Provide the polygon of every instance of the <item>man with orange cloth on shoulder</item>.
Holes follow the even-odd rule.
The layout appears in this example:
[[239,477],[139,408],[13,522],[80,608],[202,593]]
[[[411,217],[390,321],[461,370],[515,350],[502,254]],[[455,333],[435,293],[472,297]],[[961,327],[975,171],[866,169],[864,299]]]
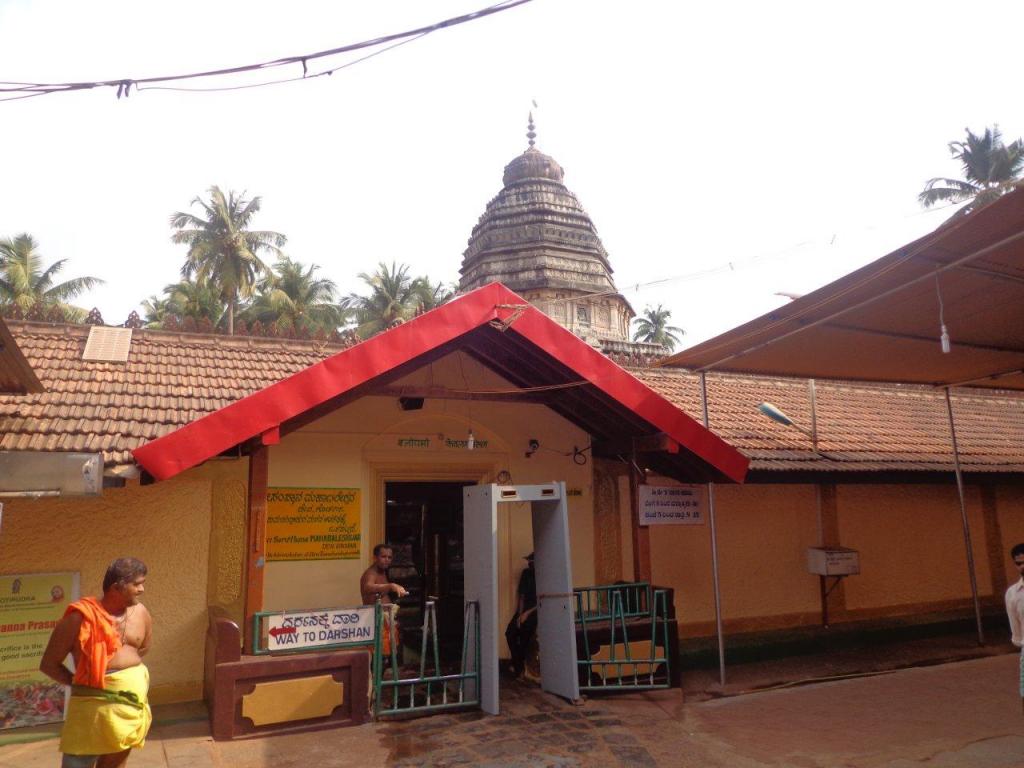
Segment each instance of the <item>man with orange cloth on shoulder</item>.
[[[117,768],[126,765],[131,749],[143,746],[152,720],[148,702],[149,672],[141,660],[152,644],[152,617],[139,599],[143,595],[147,569],[144,563],[134,558],[118,558],[106,570],[101,598],[88,597],[72,603],[54,629],[40,664],[40,670],[61,684],[72,686],[59,748],[63,755],[61,768]],[[74,660],[74,672],[69,671],[63,662],[69,653]]]

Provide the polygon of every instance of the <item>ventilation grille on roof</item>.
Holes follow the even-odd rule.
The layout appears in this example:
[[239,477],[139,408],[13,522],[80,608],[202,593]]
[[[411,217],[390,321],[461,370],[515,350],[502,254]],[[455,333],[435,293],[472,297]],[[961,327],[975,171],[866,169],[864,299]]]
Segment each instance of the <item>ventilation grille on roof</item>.
[[92,326],[83,354],[83,360],[90,361],[119,362],[127,362],[132,336],[132,328]]

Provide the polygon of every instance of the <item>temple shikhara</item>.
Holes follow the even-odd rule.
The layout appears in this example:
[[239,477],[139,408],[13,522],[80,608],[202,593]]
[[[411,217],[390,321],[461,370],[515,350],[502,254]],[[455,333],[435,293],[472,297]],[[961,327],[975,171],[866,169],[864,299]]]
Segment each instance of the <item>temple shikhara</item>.
[[531,113],[528,126],[528,148],[505,166],[502,189],[492,198],[471,233],[460,271],[459,290],[464,293],[492,282],[500,282],[592,346],[613,357],[627,356],[639,360],[664,356],[667,351],[660,345],[630,341],[630,323],[635,313],[629,302],[617,291],[608,254],[601,241],[594,224],[575,195],[564,184],[564,170],[556,160],[535,148],[535,127]]

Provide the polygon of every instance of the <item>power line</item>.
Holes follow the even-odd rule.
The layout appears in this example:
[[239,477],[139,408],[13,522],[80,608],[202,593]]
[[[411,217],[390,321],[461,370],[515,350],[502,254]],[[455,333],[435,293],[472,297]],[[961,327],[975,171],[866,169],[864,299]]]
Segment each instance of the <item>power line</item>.
[[[563,304],[571,304],[596,298],[626,294],[639,294],[641,290],[672,283],[689,282],[731,272],[736,272],[755,264],[763,263],[788,255],[808,246],[833,246],[839,235],[848,236],[852,233],[860,233],[877,230],[880,225],[875,224],[843,232],[837,232],[829,238],[809,238],[778,250],[757,254],[741,259],[729,260],[701,270],[641,282],[629,283],[616,289],[583,294],[576,296],[548,299],[544,300],[546,305]],[[899,222],[960,205],[962,203],[951,203],[941,206],[937,206],[889,221],[886,225],[894,221]]]
[[[0,98],[0,101],[11,101],[39,96],[108,87],[117,89],[117,98],[127,97],[133,88],[140,90],[160,89],[164,90],[207,91],[229,90],[278,84],[329,75],[339,70],[431,33],[508,10],[533,0],[504,0],[495,4],[473,12],[449,18],[429,25],[368,40],[305,54],[294,55],[268,61],[219,69],[175,75],[167,75],[142,78],[119,78],[110,80],[55,83],[40,83],[0,81],[0,94],[17,94]],[[162,83],[173,83],[203,78],[218,77],[272,69],[298,64],[302,66],[302,76],[248,85],[207,89],[158,86]],[[307,62],[382,45],[396,43],[382,50],[340,66],[310,74]]]

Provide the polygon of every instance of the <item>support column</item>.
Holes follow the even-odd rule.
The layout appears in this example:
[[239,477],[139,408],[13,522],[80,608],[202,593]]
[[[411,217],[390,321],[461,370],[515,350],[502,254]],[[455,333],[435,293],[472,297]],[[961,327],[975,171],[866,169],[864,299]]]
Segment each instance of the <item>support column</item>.
[[969,523],[966,506],[965,493],[960,463],[958,446],[951,400],[950,388],[946,386],[945,395],[953,453],[955,475],[958,493],[967,563],[979,645],[984,645],[984,636],[974,560]]
[[630,498],[634,580],[650,582],[652,577],[649,530],[648,526],[639,526],[639,513],[640,509],[639,492],[639,486],[646,480],[645,471],[640,468],[637,459],[637,452],[635,447],[631,450],[629,461]]
[[267,494],[269,470],[269,448],[262,443],[255,447],[249,457],[248,489],[247,500],[247,541],[245,563],[245,622],[242,628],[244,654],[253,653],[253,615],[263,609],[265,557],[266,553]]

